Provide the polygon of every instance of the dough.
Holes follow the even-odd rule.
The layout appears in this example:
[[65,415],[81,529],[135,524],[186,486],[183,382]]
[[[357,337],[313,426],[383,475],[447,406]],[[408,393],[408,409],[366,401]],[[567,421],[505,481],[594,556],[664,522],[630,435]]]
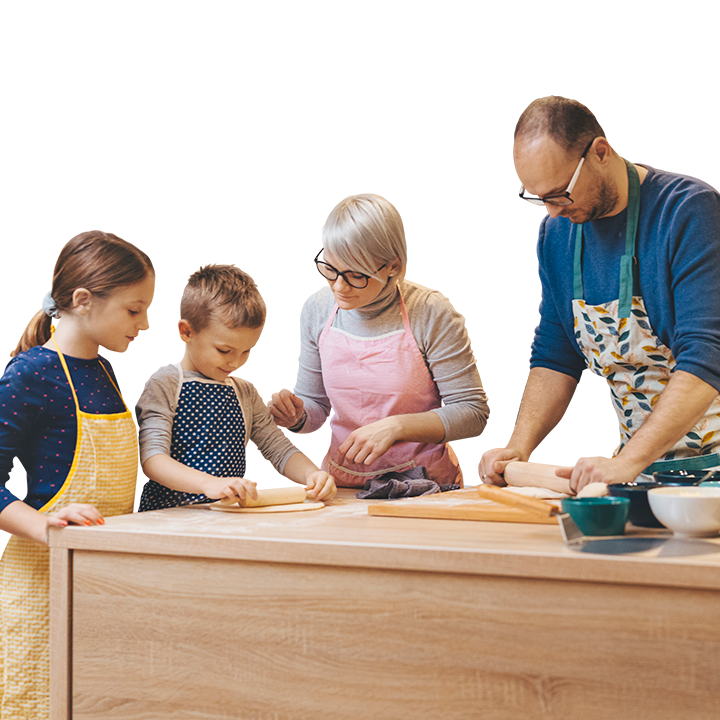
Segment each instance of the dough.
[[591,497],[600,497],[608,495],[608,488],[606,483],[602,482],[594,482],[588,484],[579,491],[577,495],[578,498]]
[[278,505],[248,507],[240,507],[236,505],[225,505],[219,502],[210,504],[207,506],[213,510],[235,513],[268,513],[291,512],[314,510],[324,508],[325,504],[319,501],[304,501],[306,502]]
[[248,497],[245,500],[233,502],[228,499],[221,500],[220,503],[224,506],[231,508],[235,508],[239,507],[244,508],[271,506],[304,503],[306,496],[306,490],[304,486],[298,485],[292,487],[257,489],[258,498],[254,500]]

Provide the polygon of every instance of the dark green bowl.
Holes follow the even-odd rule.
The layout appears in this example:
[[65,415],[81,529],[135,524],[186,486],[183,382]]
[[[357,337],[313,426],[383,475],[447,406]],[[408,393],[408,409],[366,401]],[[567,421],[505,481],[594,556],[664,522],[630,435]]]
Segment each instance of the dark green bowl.
[[569,514],[584,535],[598,536],[607,535],[620,535],[624,533],[631,501],[627,498],[606,496],[604,497],[570,498],[563,499],[561,503],[563,511]]

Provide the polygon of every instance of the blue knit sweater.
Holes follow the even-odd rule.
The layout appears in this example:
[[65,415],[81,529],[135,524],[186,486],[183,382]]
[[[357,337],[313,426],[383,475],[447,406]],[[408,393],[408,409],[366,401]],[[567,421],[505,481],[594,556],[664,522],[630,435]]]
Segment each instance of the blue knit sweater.
[[[637,249],[640,287],[634,290],[643,296],[652,327],[662,342],[671,349],[679,369],[697,376],[720,391],[720,194],[710,186],[694,178],[668,173],[645,166],[649,170],[641,188]],[[541,317],[532,346],[531,367],[545,367],[567,374],[578,380],[586,364],[573,336],[573,261],[575,226],[566,218],[547,218],[542,221],[537,249],[542,287]],[[627,210],[615,216],[587,223],[584,227],[583,277],[586,302],[595,305],[618,299],[620,259],[624,252]]]

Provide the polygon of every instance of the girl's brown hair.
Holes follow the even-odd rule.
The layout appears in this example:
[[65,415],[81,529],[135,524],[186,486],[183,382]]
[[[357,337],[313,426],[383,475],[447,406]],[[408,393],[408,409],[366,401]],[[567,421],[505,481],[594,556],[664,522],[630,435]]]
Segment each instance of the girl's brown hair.
[[[54,304],[60,312],[71,310],[73,293],[77,288],[85,288],[98,298],[106,297],[119,287],[141,282],[149,273],[155,272],[148,256],[133,245],[112,234],[96,230],[82,233],[72,238],[62,249],[55,266],[51,294]],[[47,342],[51,336],[51,319],[42,309],[32,318],[11,357]]]

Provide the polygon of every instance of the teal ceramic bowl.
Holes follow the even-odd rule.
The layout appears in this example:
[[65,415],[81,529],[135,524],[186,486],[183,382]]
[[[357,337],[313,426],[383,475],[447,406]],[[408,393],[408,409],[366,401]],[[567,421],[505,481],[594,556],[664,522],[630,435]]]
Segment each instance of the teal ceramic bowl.
[[561,503],[563,511],[569,514],[584,535],[598,536],[607,535],[620,535],[624,533],[630,507],[630,502],[629,498],[605,496],[604,497],[570,498],[563,499]]
[[708,481],[704,481],[699,483],[700,488],[701,487],[720,487],[720,481],[716,480],[710,480]]

